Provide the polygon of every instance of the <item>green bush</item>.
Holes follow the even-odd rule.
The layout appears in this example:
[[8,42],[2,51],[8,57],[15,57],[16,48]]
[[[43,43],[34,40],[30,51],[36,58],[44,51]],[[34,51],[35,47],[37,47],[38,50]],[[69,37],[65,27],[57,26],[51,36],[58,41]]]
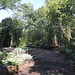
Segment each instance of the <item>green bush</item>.
[[58,50],[60,51],[58,52],[63,53],[70,54],[71,55],[72,54],[72,50],[67,48],[62,48]]
[[75,46],[74,42],[69,42],[67,46],[67,48],[71,49],[74,54],[75,52]]
[[[8,52],[10,53],[6,52],[2,52],[0,55],[0,64],[1,64],[7,67],[8,66],[15,66],[24,62],[25,61],[32,60],[32,56],[28,54],[21,53],[17,52],[18,53],[14,52]],[[18,47],[18,49],[19,49],[19,48]]]
[[75,58],[75,53],[74,53],[71,55],[74,60]]
[[59,50],[60,53],[65,53],[66,49],[67,48],[62,48],[60,49]]
[[6,51],[2,51],[4,52],[0,52],[0,62],[4,57],[5,59],[7,55],[8,57],[8,52]]
[[26,38],[25,33],[24,35],[20,41],[20,46],[25,46],[26,44]]
[[31,49],[32,48],[24,47],[19,47],[27,51],[30,51]]
[[70,54],[72,54],[72,50],[67,48],[66,47],[65,53]]

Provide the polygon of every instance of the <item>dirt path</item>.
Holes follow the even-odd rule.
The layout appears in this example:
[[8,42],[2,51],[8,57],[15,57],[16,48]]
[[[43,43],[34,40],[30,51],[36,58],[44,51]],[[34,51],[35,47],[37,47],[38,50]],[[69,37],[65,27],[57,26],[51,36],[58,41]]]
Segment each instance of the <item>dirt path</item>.
[[[39,49],[35,49],[35,47],[30,53],[33,57],[34,62],[35,60],[35,66],[30,68],[24,69],[20,72],[19,73],[18,75],[75,75],[75,73],[71,71],[71,63],[73,60],[69,58],[66,58],[59,53],[59,51],[51,51]],[[13,49],[14,48],[10,49],[13,50]]]
[[6,51],[11,52],[16,48],[13,47],[4,47],[3,46],[2,51]]
[[35,62],[35,66],[31,68],[25,70],[24,69],[22,73],[19,73],[19,75],[75,75],[75,73],[71,71],[71,64],[72,60],[68,58],[64,58],[63,55],[62,57],[58,51],[50,51],[37,49],[37,50],[32,51],[30,54],[32,55]]

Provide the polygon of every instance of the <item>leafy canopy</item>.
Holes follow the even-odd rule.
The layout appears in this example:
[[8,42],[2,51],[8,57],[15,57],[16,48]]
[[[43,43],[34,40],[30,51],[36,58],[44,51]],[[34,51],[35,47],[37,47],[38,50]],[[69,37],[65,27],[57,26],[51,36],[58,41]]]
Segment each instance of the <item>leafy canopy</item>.
[[0,10],[8,8],[13,9],[13,7],[15,7],[17,2],[20,2],[22,0],[0,0]]

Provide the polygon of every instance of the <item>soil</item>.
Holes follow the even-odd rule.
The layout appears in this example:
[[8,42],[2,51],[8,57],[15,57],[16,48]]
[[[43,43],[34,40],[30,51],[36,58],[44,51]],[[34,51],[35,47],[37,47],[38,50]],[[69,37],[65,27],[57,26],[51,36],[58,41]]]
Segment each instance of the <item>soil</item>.
[[[32,49],[34,50],[31,50],[29,54],[31,54],[33,57],[33,61],[34,59],[35,65],[34,66],[30,68],[31,67],[22,70],[22,71],[17,74],[20,75],[75,75],[75,72],[72,72],[71,64],[74,60],[75,62],[75,60],[71,59],[73,58],[67,57],[59,53],[58,49],[52,50],[46,50],[35,48]],[[17,75],[16,73],[15,75]]]

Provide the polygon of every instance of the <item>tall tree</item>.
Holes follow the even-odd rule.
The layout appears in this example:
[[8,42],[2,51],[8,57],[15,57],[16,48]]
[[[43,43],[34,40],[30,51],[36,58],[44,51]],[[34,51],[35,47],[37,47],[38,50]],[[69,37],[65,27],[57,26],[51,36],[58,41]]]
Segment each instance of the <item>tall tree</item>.
[[[61,41],[62,36],[60,36],[64,34],[65,36],[65,37],[67,40],[67,34],[66,36],[67,32],[66,34],[64,32],[66,31],[63,31],[61,27],[65,28],[67,31],[68,29],[71,25],[71,23],[73,20],[71,19],[73,19],[75,7],[74,6],[75,1],[73,0],[46,0],[46,4],[47,14],[46,15],[47,19],[51,21],[50,24],[49,28],[50,26],[50,31],[54,26],[55,30],[54,29],[55,33],[56,35],[57,33],[58,40],[60,44],[62,40]],[[67,41],[65,39],[66,43]],[[63,34],[61,34],[62,32]],[[50,33],[51,35],[51,32]],[[63,35],[63,37],[64,37],[64,36]],[[60,37],[61,37],[61,38],[60,39]]]
[[[3,20],[0,25],[0,28],[2,28],[0,32],[0,43],[1,41],[0,46],[1,48],[5,42],[6,44],[3,46],[10,46],[11,39],[13,42],[13,46],[16,45],[14,46],[18,46],[20,42],[19,37],[20,39],[22,35],[23,25],[22,21],[15,19],[12,20],[11,18],[7,18]],[[9,45],[5,45],[8,44],[9,43]]]

